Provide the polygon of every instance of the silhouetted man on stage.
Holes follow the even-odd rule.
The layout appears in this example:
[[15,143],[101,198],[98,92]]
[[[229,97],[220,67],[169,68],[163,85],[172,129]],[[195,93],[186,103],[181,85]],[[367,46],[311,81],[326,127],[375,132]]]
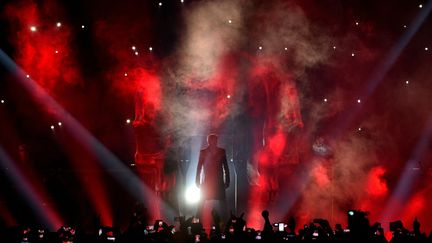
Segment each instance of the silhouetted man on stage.
[[196,184],[198,188],[200,188],[202,200],[198,208],[197,217],[201,216],[205,201],[210,200],[218,200],[221,208],[220,214],[224,218],[227,214],[225,198],[225,189],[229,187],[230,181],[230,177],[225,150],[217,146],[218,137],[214,133],[207,136],[208,147],[200,151],[199,159],[197,168],[196,179]]

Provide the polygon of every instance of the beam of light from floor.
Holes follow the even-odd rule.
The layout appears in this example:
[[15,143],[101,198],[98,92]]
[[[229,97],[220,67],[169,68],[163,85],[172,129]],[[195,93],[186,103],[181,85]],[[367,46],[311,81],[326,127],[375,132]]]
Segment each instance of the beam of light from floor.
[[[189,139],[191,139],[190,143],[191,149],[190,160],[186,171],[185,184],[185,190],[196,190],[201,194],[200,188],[197,190],[196,183],[196,176],[197,168],[199,157],[200,150],[203,148],[206,143],[205,141],[206,135],[202,135],[209,129],[202,125],[194,126],[193,132],[193,136]],[[187,196],[186,191],[181,193],[181,201],[184,201],[185,206],[186,210],[185,209],[186,216],[189,216],[189,213],[194,216],[196,215],[198,202],[195,202],[191,205],[187,202],[185,197]],[[200,198],[199,201],[203,199]]]
[[421,160],[428,151],[432,136],[432,113],[428,120],[420,138],[417,143],[409,159],[406,163],[401,175],[395,188],[387,203],[386,207],[381,215],[382,221],[392,220],[396,213],[401,212],[402,208],[409,198],[418,180],[423,172],[421,166]]
[[275,199],[275,203],[269,208],[269,212],[273,215],[276,215],[275,218],[280,217],[279,220],[283,220],[285,216],[297,202],[305,189],[313,178],[312,171],[323,164],[323,161],[319,160],[312,160],[310,162],[296,168],[291,174],[285,183],[280,186],[280,191],[285,193],[279,196]]
[[[371,75],[369,81],[359,97],[362,103],[357,104],[340,116],[340,119],[333,124],[328,131],[329,137],[337,138],[341,136],[353,120],[361,110],[362,106],[368,98],[372,95],[376,88],[381,82],[392,67],[411,40],[428,17],[432,9],[432,2],[429,2],[414,19],[411,24],[409,29],[403,34],[395,45],[391,49],[384,60],[381,62]],[[283,204],[278,205],[275,210],[280,214],[283,215],[287,213],[298,199],[301,194],[300,192],[296,192],[290,199]],[[310,178],[310,177],[302,179],[306,183]]]
[[18,223],[17,221],[10,210],[7,208],[4,202],[0,201],[0,219],[4,224],[6,227],[15,226],[13,225],[18,225]]
[[13,184],[17,186],[18,190],[22,195],[35,214],[37,218],[43,226],[47,228],[52,231],[55,231],[63,225],[62,221],[56,212],[50,208],[44,205],[44,201],[37,191],[33,187],[29,181],[23,175],[17,167],[15,163],[1,145],[0,148],[0,164],[2,169],[6,170],[5,173],[9,178]]
[[[109,226],[113,226],[113,216],[110,203],[107,195],[105,186],[100,169],[95,163],[92,163],[91,155],[82,152],[81,147],[72,145],[67,136],[66,138],[57,134],[55,137],[65,150],[69,157],[75,173],[78,180],[85,192],[85,194],[90,201],[94,211],[100,218],[102,225]],[[91,172],[91,175],[90,175],[85,172]],[[81,170],[85,167],[85,171]]]
[[357,104],[349,109],[343,114],[340,117],[339,121],[335,123],[336,125],[332,127],[329,133],[334,136],[338,137],[343,134],[344,130],[348,127],[361,110],[362,106],[365,102],[373,93],[379,84],[381,83],[385,76],[395,63],[405,48],[409,43],[414,36],[425,21],[429,15],[432,9],[432,1],[425,6],[411,23],[410,26],[397,42],[391,49],[385,58],[377,67],[371,75],[368,82],[365,87],[362,91],[359,96],[361,103]]
[[176,215],[174,210],[160,199],[155,193],[144,184],[141,181],[131,170],[100,142],[69,113],[64,109],[40,86],[30,78],[27,78],[25,72],[0,48],[0,63],[10,72],[16,77],[16,79],[30,95],[32,95],[36,102],[54,115],[59,120],[63,121],[63,128],[66,130],[91,153],[92,153],[104,169],[108,172],[136,199],[145,202],[147,206],[157,202],[161,207],[161,211],[165,213],[170,220]]

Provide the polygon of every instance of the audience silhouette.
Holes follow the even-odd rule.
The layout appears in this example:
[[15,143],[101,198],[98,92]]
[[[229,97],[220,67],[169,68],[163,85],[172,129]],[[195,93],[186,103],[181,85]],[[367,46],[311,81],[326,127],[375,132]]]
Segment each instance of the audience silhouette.
[[348,221],[348,228],[343,228],[341,224],[335,224],[334,230],[326,219],[316,218],[296,231],[296,222],[293,217],[289,218],[287,223],[280,222],[272,224],[269,211],[265,210],[261,213],[263,220],[263,227],[259,229],[247,228],[247,222],[243,219],[244,213],[239,216],[235,215],[231,212],[227,222],[222,222],[221,217],[217,211],[213,209],[211,213],[213,225],[210,229],[204,229],[198,218],[194,217],[186,218],[182,216],[174,218],[179,226],[170,225],[162,220],[157,220],[152,224],[147,223],[147,209],[141,205],[136,205],[135,211],[132,215],[130,223],[126,230],[122,232],[117,228],[104,226],[99,227],[98,231],[91,234],[86,233],[69,226],[63,226],[56,232],[49,232],[45,229],[34,227],[18,227],[4,228],[0,230],[0,242],[168,242],[178,243],[183,242],[191,243],[206,242],[291,242],[295,241],[302,242],[375,242],[379,243],[418,242],[432,242],[432,238],[421,231],[421,225],[416,217],[413,222],[412,231],[406,228],[400,220],[388,223],[392,238],[388,241],[381,223],[377,222],[370,226],[366,212],[352,210],[347,213]]

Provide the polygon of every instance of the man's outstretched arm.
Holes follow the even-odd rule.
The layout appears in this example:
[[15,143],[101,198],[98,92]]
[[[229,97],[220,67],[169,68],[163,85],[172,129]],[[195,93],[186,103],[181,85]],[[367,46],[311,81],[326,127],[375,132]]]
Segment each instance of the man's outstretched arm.
[[199,159],[196,172],[196,185],[199,189],[201,182],[201,176],[203,164],[203,159],[204,161],[203,155],[201,150],[200,152]]

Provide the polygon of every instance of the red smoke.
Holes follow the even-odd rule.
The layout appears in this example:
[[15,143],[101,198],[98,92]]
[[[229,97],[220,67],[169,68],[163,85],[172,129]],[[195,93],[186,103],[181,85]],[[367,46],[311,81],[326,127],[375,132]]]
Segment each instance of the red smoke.
[[[33,80],[39,84],[46,92],[57,99],[62,103],[71,101],[64,99],[66,93],[69,88],[82,82],[82,78],[78,69],[78,65],[73,54],[71,41],[72,35],[71,27],[60,19],[55,19],[56,16],[62,16],[62,9],[53,1],[46,1],[39,6],[31,0],[9,5],[6,8],[6,14],[16,30],[16,35],[12,37],[11,42],[15,44],[16,52],[15,60],[28,75]],[[83,153],[77,152],[81,149],[69,150],[69,155],[77,172],[77,176],[82,181],[82,185],[94,206],[96,210],[102,210],[101,217],[102,223],[106,225],[112,225],[112,218],[104,188],[100,174],[94,165],[94,160],[87,164]],[[89,168],[96,173],[93,176],[86,179],[80,171],[84,168]],[[32,184],[38,188],[44,198],[49,198],[42,193],[42,187],[33,181]],[[69,149],[71,145],[66,142],[64,146]],[[55,214],[53,217],[58,218]]]
[[284,165],[298,163],[298,156],[292,156],[300,151],[297,150],[296,140],[290,140],[290,132],[294,128],[301,128],[303,124],[301,119],[297,93],[291,79],[290,75],[277,67],[267,60],[266,61],[257,63],[251,68],[250,73],[251,78],[248,84],[249,113],[256,121],[253,128],[254,138],[254,159],[253,163],[257,168],[260,174],[259,185],[251,188],[249,202],[249,209],[251,213],[248,220],[252,226],[260,225],[261,221],[259,212],[265,209],[275,198],[282,182],[284,178],[279,176],[289,174],[289,167],[284,167]]
[[[67,23],[63,23],[59,20],[53,17],[58,16],[61,11],[53,1],[46,1],[43,6],[37,6],[33,1],[29,0],[7,6],[5,12],[8,17],[10,22],[14,23],[15,35],[11,37],[11,42],[16,45],[16,53],[15,60],[29,76],[45,89],[48,93],[57,97],[61,97],[66,87],[80,82],[80,78],[76,67],[76,63],[71,51],[70,42],[72,36],[70,28]],[[57,27],[57,21],[60,21],[61,27]],[[30,30],[33,26],[37,29],[34,31]]]
[[424,192],[417,192],[408,200],[405,206],[401,215],[401,220],[405,223],[405,227],[409,228],[411,223],[413,222],[415,218],[419,218],[419,220],[424,220],[429,224],[431,223],[426,221],[429,219],[423,216],[425,210],[427,210],[426,206],[427,206],[426,198],[425,197]]
[[387,196],[388,191],[388,187],[386,182],[383,178],[384,174],[386,173],[386,169],[382,166],[378,166],[373,168],[369,171],[369,172],[366,183],[365,188],[368,195],[374,197],[383,197]]
[[312,171],[312,172],[316,182],[317,183],[319,187],[325,187],[329,185],[330,181],[327,168],[321,164],[316,165]]

